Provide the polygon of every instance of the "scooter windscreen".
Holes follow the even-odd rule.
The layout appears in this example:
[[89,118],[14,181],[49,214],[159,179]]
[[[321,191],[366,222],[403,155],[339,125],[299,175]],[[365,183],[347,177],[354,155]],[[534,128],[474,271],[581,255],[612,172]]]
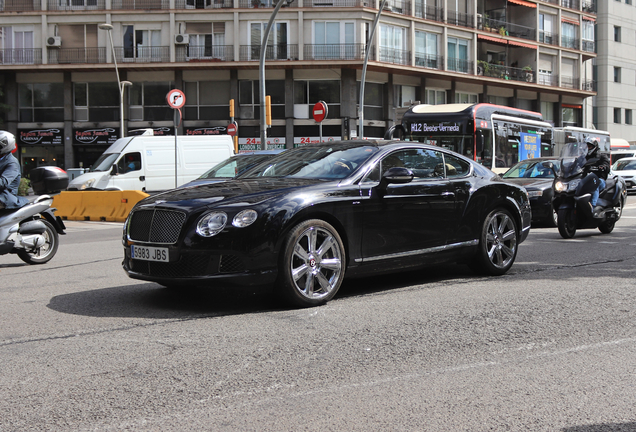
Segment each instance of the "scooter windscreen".
[[575,143],[570,143],[565,146],[561,153],[561,160],[559,177],[568,178],[578,175],[583,169],[586,163],[587,145],[584,143],[573,142]]

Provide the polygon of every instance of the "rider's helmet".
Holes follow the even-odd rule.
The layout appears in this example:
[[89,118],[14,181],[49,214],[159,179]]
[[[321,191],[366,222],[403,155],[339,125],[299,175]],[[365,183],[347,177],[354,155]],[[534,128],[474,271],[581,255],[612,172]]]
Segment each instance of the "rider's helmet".
[[0,156],[3,156],[14,151],[16,148],[15,136],[11,133],[6,131],[0,131]]
[[586,144],[588,148],[588,154],[587,152],[588,157],[596,157],[596,153],[598,152],[599,148],[599,142],[597,138],[588,137],[587,139],[586,137]]

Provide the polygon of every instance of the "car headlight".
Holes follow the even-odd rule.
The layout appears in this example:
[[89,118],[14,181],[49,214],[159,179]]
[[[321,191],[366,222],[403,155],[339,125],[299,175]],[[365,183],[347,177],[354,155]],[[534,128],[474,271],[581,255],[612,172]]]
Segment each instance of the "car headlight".
[[256,211],[250,209],[244,210],[238,213],[233,219],[232,225],[239,228],[247,227],[256,221],[258,215]]
[[223,212],[218,211],[214,211],[206,214],[201,218],[197,224],[196,233],[204,237],[211,237],[217,234],[223,230],[226,225],[227,221],[227,214]]
[[83,190],[87,189],[92,187],[95,182],[95,179],[90,179],[86,181],[81,185],[80,189]]
[[568,189],[568,183],[560,182],[562,181],[557,181],[554,186],[555,191],[558,192],[562,192]]
[[543,190],[538,190],[540,191],[528,191],[529,198],[538,197],[542,196],[544,192]]

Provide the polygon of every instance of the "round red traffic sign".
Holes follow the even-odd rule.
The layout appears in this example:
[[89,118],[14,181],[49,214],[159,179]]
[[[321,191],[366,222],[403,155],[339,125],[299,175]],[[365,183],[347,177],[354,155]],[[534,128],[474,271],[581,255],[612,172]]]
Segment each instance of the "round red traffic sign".
[[185,95],[182,91],[177,89],[174,89],[169,91],[166,97],[169,106],[174,109],[178,109],[182,108],[185,104]]
[[318,101],[314,106],[312,112],[314,120],[319,123],[323,121],[327,116],[327,114],[328,108],[326,103],[322,101]]
[[233,137],[234,136],[236,135],[237,131],[237,125],[234,123],[230,123],[227,127],[227,134]]

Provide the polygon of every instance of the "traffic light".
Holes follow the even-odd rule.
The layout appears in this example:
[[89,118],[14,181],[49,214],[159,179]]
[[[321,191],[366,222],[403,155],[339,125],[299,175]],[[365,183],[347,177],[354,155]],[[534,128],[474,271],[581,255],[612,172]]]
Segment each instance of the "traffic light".
[[266,104],[266,123],[270,128],[272,124],[271,111],[271,96],[267,95],[265,100]]

